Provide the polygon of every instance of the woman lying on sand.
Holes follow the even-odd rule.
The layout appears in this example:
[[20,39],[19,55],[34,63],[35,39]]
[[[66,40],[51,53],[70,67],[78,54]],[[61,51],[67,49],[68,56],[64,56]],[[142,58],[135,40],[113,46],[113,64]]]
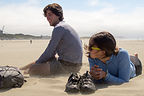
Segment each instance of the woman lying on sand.
[[96,88],[95,85],[97,83],[102,83],[121,84],[127,82],[132,78],[142,73],[142,65],[137,56],[137,54],[134,56],[132,56],[130,57],[127,51],[121,48],[116,47],[116,41],[112,34],[111,34],[108,32],[102,32],[95,34],[90,38],[89,42],[89,46],[85,46],[85,48],[88,52],[88,58],[90,66],[90,72],[86,71],[82,76],[80,76],[76,73],[71,74],[66,85],[65,93],[66,92],[71,93],[75,92],[74,93],[81,91],[79,92],[87,93],[91,93],[95,92]]
[[[101,32],[96,34],[95,34],[90,38],[89,43],[88,50],[89,55],[88,58],[90,66],[90,74],[95,80],[95,82],[102,82],[117,83],[122,83],[127,82],[132,78],[136,76],[141,74],[142,69],[141,64],[138,58],[134,56],[134,57],[131,58],[137,60],[135,63],[135,64],[131,62],[130,57],[127,51],[121,48],[117,48],[116,45],[116,41],[112,34],[111,34],[108,32]],[[139,67],[137,70],[137,66]]]

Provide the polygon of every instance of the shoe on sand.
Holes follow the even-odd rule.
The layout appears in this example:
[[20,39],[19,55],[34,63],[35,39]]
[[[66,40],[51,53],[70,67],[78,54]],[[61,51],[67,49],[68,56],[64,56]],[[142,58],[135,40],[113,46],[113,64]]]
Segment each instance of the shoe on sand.
[[86,73],[83,74],[80,78],[80,92],[84,93],[85,94],[94,93],[96,89],[95,84],[94,84],[91,76],[88,72],[87,70]]
[[70,93],[78,93],[80,89],[79,86],[79,77],[77,73],[72,73],[69,78],[67,83],[66,86],[65,92]]

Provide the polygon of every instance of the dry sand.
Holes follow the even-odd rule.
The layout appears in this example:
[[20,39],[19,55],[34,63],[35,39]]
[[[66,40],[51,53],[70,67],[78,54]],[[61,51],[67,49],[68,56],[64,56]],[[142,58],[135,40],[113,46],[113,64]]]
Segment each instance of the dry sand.
[[[1,40],[0,43],[0,64],[1,66],[8,65],[14,66],[21,67],[35,60],[40,56],[47,46],[47,45],[49,41],[47,40],[33,40],[33,42],[31,45],[29,40]],[[0,96],[60,96],[75,95],[79,96],[84,95],[80,93],[76,94],[68,94],[64,92],[66,81],[67,83],[68,76],[62,76],[56,77],[54,76],[49,78],[44,78],[34,77],[24,78],[28,81],[20,88],[15,88],[8,90],[0,90]],[[144,85],[143,87],[144,81],[143,74],[139,76],[130,80],[130,82],[120,85],[111,85],[101,84],[97,85],[97,89],[98,88],[93,94],[88,94],[91,96],[144,96]],[[140,40],[119,40],[117,42],[119,46],[125,49],[131,54],[133,54],[137,52],[142,63],[144,63],[144,59],[143,54],[144,56],[144,49],[143,51],[144,45],[144,41]],[[89,66],[88,61],[86,56],[84,54],[83,59],[83,63],[84,63],[81,70],[80,69],[80,74],[82,74],[87,70],[89,70]],[[88,39],[82,39],[83,43],[88,44]]]

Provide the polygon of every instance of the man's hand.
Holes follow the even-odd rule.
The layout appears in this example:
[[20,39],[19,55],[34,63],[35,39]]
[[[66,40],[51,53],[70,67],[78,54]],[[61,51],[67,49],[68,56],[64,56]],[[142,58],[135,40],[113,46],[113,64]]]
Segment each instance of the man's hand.
[[29,64],[24,66],[25,67],[18,68],[21,70],[26,70],[30,68],[34,63],[35,65],[35,62],[33,62]]
[[91,68],[90,73],[93,78],[97,80],[101,79],[106,77],[106,72],[104,72],[101,68],[100,69],[98,65],[95,65],[95,66]]

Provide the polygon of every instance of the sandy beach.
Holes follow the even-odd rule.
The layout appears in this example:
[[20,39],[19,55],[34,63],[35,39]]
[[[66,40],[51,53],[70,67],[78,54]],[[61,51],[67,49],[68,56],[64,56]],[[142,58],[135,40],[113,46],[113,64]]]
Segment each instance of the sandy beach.
[[[0,65],[3,66],[7,65],[12,66],[21,67],[34,61],[40,56],[47,46],[49,41],[50,40],[33,40],[32,44],[30,44],[30,40],[0,40]],[[20,88],[15,88],[8,90],[0,90],[0,96],[59,96],[76,95],[74,94],[67,94],[65,91],[64,93],[65,87],[65,85],[69,76],[70,75],[64,76],[59,76],[57,77],[55,76],[47,78],[33,77],[29,77],[27,76],[29,75],[24,75],[28,77],[28,78],[24,78],[28,81]],[[96,93],[89,94],[87,95],[94,96],[144,96],[144,85],[143,87],[144,81],[143,74],[139,76],[132,79],[127,83],[126,83],[119,85],[114,85],[100,84],[96,85],[97,89],[95,92]],[[144,49],[143,51],[144,45],[144,40],[118,40],[117,43],[118,46],[125,49],[129,52],[129,54],[133,55],[134,53],[138,53],[139,58],[144,65]],[[87,58],[84,53],[83,58],[83,65],[81,70],[80,71],[81,76],[86,70],[89,70],[89,64]],[[88,44],[88,39],[82,39],[83,44]],[[77,93],[79,94],[75,94],[78,96],[84,95],[85,94]]]

